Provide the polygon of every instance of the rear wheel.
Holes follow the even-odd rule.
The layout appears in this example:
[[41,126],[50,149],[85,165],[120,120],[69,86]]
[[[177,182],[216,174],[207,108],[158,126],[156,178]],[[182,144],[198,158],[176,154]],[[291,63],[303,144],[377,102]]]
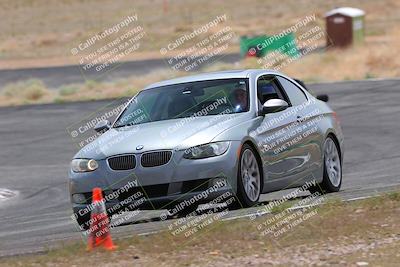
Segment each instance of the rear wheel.
[[328,136],[324,143],[324,162],[323,179],[321,183],[314,187],[310,189],[310,193],[319,192],[324,193],[335,192],[339,191],[341,186],[342,180],[342,164],[339,152],[338,146],[332,137]]
[[260,163],[256,156],[256,152],[249,144],[244,144],[241,151],[239,161],[237,188],[237,196],[240,203],[242,207],[248,207],[253,206],[257,204],[260,196],[262,185],[262,177],[261,173]]

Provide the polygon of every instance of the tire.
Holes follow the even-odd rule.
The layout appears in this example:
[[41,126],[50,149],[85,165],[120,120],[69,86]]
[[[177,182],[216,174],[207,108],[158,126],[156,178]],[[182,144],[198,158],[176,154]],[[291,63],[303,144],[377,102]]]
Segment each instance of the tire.
[[325,141],[323,147],[324,151],[323,158],[323,179],[321,183],[314,187],[309,190],[312,193],[318,192],[321,193],[325,193],[338,192],[340,189],[342,181],[342,163],[340,154],[339,149],[337,144],[331,136],[328,136]]
[[254,148],[247,144],[243,144],[242,148],[240,153],[237,180],[237,197],[240,202],[231,206],[236,206],[240,205],[243,207],[249,207],[253,206],[257,204],[261,193],[262,187],[262,174],[261,163],[257,156],[257,153]]

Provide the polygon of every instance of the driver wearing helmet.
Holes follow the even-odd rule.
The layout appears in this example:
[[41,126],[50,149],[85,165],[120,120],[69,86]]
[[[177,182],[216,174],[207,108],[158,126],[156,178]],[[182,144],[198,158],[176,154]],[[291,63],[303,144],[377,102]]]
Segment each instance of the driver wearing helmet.
[[247,96],[247,91],[245,85],[240,85],[236,87],[233,92],[233,104],[235,111],[235,112],[239,112],[247,110],[247,103],[248,105]]

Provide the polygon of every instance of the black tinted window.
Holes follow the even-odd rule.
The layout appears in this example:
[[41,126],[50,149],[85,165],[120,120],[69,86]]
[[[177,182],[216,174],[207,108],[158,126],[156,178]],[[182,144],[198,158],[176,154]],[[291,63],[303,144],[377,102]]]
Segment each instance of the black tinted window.
[[258,99],[262,106],[267,100],[274,99],[281,99],[286,101],[286,100],[280,89],[278,87],[276,83],[276,78],[272,76],[263,76],[258,79],[257,84],[257,93]]
[[181,118],[227,114],[245,112],[249,110],[248,86],[248,79],[226,79],[221,80],[199,81],[180,84],[175,84],[141,91],[130,103],[115,123],[115,127],[122,127],[128,125],[134,125],[149,122]]
[[278,77],[278,79],[283,87],[283,88],[288,96],[292,106],[296,106],[301,104],[307,101],[307,99],[303,91],[293,83],[290,81],[282,77]]

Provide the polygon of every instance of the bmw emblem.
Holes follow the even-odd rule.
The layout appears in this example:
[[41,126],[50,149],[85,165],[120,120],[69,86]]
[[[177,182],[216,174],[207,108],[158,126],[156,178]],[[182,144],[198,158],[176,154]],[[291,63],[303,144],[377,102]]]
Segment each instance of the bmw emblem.
[[145,147],[142,145],[138,145],[136,148],[136,150],[141,150]]

